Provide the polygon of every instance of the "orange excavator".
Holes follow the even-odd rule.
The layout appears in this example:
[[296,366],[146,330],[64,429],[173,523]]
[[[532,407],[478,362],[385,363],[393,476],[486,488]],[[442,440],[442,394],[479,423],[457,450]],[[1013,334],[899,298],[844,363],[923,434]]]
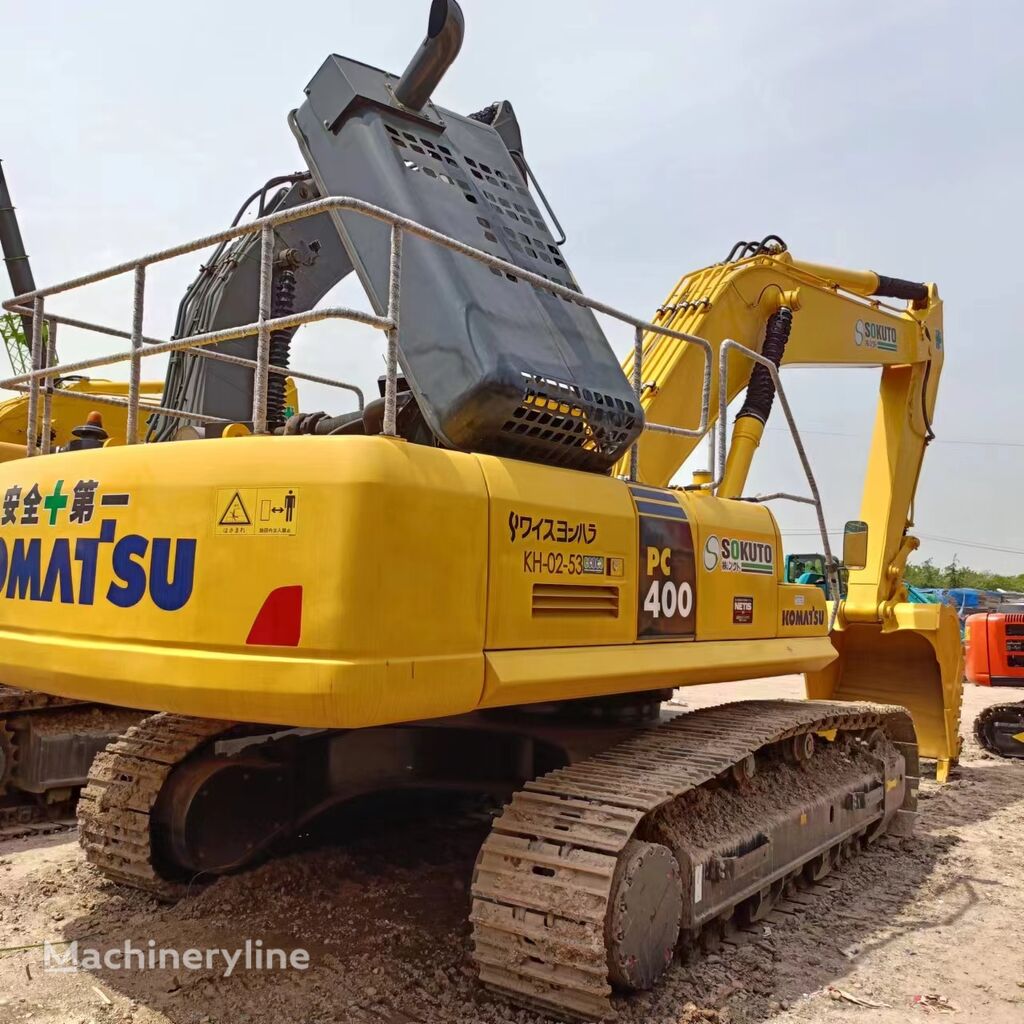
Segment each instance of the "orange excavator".
[[[965,674],[970,682],[985,686],[1024,686],[1024,604],[1006,605],[1000,610],[974,614],[966,619],[966,657]],[[974,729],[977,740],[988,751],[999,756],[1024,759],[1024,701],[990,705],[975,720]]]

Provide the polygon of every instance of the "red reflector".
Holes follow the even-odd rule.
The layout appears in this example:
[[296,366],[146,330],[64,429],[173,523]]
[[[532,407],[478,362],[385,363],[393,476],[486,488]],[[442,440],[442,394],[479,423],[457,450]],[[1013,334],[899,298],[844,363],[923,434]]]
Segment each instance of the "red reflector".
[[298,646],[301,630],[302,596],[302,586],[289,586],[275,589],[266,598],[252,625],[246,641],[247,645]]

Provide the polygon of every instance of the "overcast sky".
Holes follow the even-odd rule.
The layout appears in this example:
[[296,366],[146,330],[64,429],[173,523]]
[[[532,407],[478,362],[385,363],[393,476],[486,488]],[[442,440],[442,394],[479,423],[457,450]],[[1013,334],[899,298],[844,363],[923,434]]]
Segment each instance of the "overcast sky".
[[[946,365],[915,515],[924,557],[1010,572],[1024,572],[1024,374],[1019,247],[1024,239],[1020,172],[1024,162],[1024,63],[1020,58],[1021,8],[1015,3],[906,0],[885,4],[735,0],[727,4],[594,0],[462,0],[468,28],[462,53],[435,96],[441,104],[466,113],[502,97],[514,101],[529,158],[570,237],[565,252],[583,291],[638,314],[650,315],[683,272],[721,260],[736,240],[778,232],[799,258],[938,282],[945,304]],[[101,4],[0,2],[0,108],[5,166],[38,283],[47,284],[226,226],[243,198],[270,176],[303,167],[285,119],[324,57],[335,51],[399,73],[424,34],[428,0],[308,0],[301,4],[180,0],[163,5],[109,0]],[[793,370],[787,385],[820,482],[830,527],[856,516],[877,384],[875,372]],[[307,327],[292,349],[295,365],[370,386],[382,366],[377,333],[335,322]],[[199,264],[193,256],[151,273],[145,328],[150,335],[169,336],[178,299]],[[754,490],[800,489],[800,472],[786,433],[770,431],[749,486]],[[60,310],[129,324],[128,286],[93,288]],[[790,550],[818,548],[805,510],[777,507]],[[97,352],[97,340],[62,334],[61,353],[65,359]],[[303,389],[303,407],[344,408],[344,399]],[[611,341],[622,351],[629,338],[610,328]],[[356,299],[350,283],[337,294]]]

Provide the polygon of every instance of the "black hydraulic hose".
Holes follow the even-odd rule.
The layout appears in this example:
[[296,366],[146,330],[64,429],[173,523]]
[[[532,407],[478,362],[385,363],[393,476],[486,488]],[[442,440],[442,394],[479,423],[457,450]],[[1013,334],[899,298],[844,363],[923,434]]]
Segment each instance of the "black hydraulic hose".
[[746,240],[740,240],[734,244],[734,245],[727,256],[725,262],[729,263],[739,258],[741,253],[745,252],[749,244]]
[[925,445],[930,444],[936,437],[928,414],[927,405],[927,391],[932,365],[930,361],[925,364],[921,393],[921,410],[923,419],[925,426]]
[[767,252],[772,254],[789,250],[786,242],[779,236],[775,234],[768,234],[760,242],[744,241],[739,241],[733,246],[724,262],[729,263],[738,260],[760,255]]
[[[738,414],[737,419],[749,416],[766,423],[770,415],[776,391],[770,372],[764,365],[757,363],[752,371],[747,389],[744,403]],[[790,307],[782,306],[769,317],[761,354],[772,362],[776,369],[780,366],[791,331],[793,315]]]
[[[307,171],[275,176],[271,178],[255,191],[243,202],[229,226],[236,227],[251,204],[258,198],[260,202],[258,215],[262,217],[265,211],[267,193],[274,187],[287,184],[295,184],[313,179],[311,173]],[[184,294],[179,304],[175,328],[174,339],[185,336],[186,328],[185,319],[189,303],[201,282],[217,268],[220,257],[227,247],[238,240],[229,240],[220,243],[209,260],[203,265],[197,278]]]
[[879,297],[885,297],[901,299],[911,301],[928,301],[928,288],[926,284],[878,274],[878,285],[873,295]]

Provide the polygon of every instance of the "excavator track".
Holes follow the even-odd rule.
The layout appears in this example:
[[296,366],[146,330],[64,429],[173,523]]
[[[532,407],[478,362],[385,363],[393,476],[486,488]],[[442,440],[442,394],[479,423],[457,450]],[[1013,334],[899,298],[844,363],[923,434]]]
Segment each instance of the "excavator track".
[[984,709],[976,718],[974,724],[974,734],[979,744],[987,751],[999,757],[1024,759],[1024,701],[1012,703],[996,704]]
[[[649,988],[674,956],[677,937],[696,945],[702,929],[719,927],[739,910],[750,921],[803,869],[818,879],[828,871],[834,854],[847,850],[860,837],[873,838],[897,815],[886,801],[897,783],[886,770],[879,811],[800,859],[785,863],[752,900],[747,893],[736,905],[715,906],[712,918],[702,920],[688,908],[673,930],[671,918],[692,898],[695,908],[712,876],[694,863],[683,872],[665,845],[643,841],[652,838],[686,844],[685,834],[672,835],[673,809],[692,793],[731,773],[741,783],[758,752],[787,742],[795,750],[815,747],[815,734],[879,734],[901,754],[899,832],[908,835],[916,804],[917,756],[914,729],[906,710],[887,706],[798,701],[750,701],[686,713],[592,757],[529,782],[497,818],[476,862],[471,918],[476,959],[482,983],[516,1003],[563,1017],[591,1020],[610,1016],[612,988]],[[767,861],[768,844],[720,859],[723,877],[750,872],[755,861]],[[867,793],[846,795],[847,805],[856,808],[880,797]],[[654,940],[639,933],[656,931]]]
[[5,716],[52,707],[69,707],[84,703],[70,698],[63,698],[41,693],[0,685],[0,716]]
[[[83,777],[98,735],[100,745],[129,725],[132,713],[114,709],[99,708],[90,702],[50,695],[0,684],[0,840],[59,832],[74,827],[75,801],[81,782],[68,777],[75,772],[69,765],[78,764]],[[92,715],[103,715],[105,723],[114,717],[119,720],[104,736],[100,736]],[[70,759],[64,751],[54,752],[53,744],[60,745],[62,732],[75,744]],[[46,744],[52,744],[45,751],[40,748]]]
[[155,863],[152,839],[151,814],[160,790],[174,767],[203,745],[233,728],[236,723],[163,713],[145,719],[137,726],[133,727],[96,757],[78,803],[79,840],[88,860],[113,880],[144,890],[162,899],[172,900],[184,895],[187,885],[162,878]]
[[47,835],[67,831],[75,827],[74,813],[71,799],[45,805],[26,803],[0,807],[0,842],[32,836]]

